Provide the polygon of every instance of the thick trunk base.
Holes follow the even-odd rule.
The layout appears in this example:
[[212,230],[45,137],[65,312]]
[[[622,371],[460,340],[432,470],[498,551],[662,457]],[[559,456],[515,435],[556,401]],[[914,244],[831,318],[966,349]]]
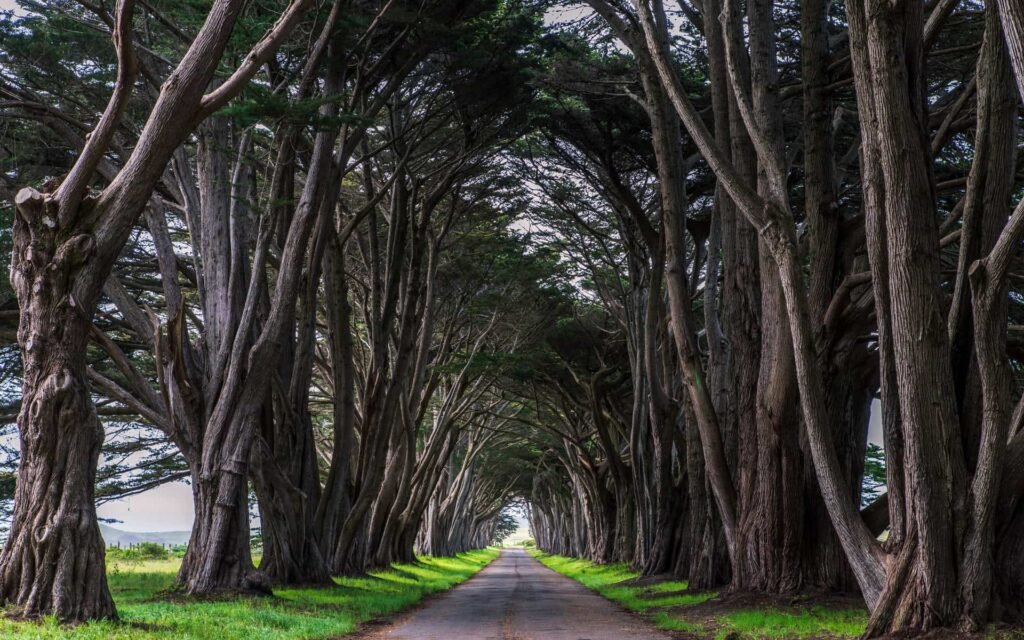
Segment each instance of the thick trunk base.
[[93,408],[82,372],[58,365],[41,376],[26,376],[23,406],[19,419],[22,457],[18,472],[13,521],[9,538],[0,560],[0,601],[12,605],[16,615],[33,618],[53,614],[62,622],[70,623],[96,619],[113,619],[118,616],[106,582],[104,545],[96,519],[94,487],[96,468],[104,432]]
[[249,544],[247,486],[236,477],[224,477],[219,481],[198,482],[192,487],[196,514],[190,541],[178,575],[178,585],[190,595],[207,596],[236,593],[271,595],[272,591],[270,579],[253,566]]
[[[258,498],[262,531],[263,553],[259,568],[274,585],[333,585],[328,568],[316,539],[314,522],[316,503],[309,498],[311,491],[302,491],[282,474],[257,467],[253,475],[253,484]],[[268,466],[276,464],[272,460]]]

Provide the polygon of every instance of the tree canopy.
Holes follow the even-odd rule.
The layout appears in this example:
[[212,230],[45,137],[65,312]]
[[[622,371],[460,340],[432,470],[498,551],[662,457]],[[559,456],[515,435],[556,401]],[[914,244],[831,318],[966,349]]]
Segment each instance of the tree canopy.
[[[117,616],[106,583],[96,505],[184,479],[192,488],[196,518],[178,580],[186,595],[264,592],[414,560],[414,553],[449,555],[508,538],[522,507],[540,549],[687,579],[690,587],[773,594],[857,591],[871,612],[868,636],[1022,623],[1024,448],[1024,316],[1020,254],[1024,220],[1017,152],[1024,69],[1024,10],[1012,1],[584,0],[325,0],[17,0],[18,9],[0,13],[0,251],[12,278],[0,286],[0,499],[9,530],[0,562],[0,600],[28,618],[51,614],[70,622]],[[260,560],[253,564],[250,504],[258,515]]]

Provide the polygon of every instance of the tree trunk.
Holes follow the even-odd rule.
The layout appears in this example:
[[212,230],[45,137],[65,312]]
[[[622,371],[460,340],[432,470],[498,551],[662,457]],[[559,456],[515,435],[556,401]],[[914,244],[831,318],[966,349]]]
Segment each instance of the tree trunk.
[[275,584],[287,585],[332,584],[329,572],[320,550],[314,528],[314,516],[320,496],[320,487],[312,441],[312,426],[307,423],[294,428],[292,434],[296,441],[286,446],[280,443],[270,452],[265,442],[257,445],[253,456],[260,461],[253,464],[252,483],[259,502],[263,547],[263,554],[259,569]]
[[646,71],[642,76],[648,98],[645,106],[650,120],[659,176],[660,200],[663,214],[663,232],[665,239],[665,279],[669,304],[669,319],[683,381],[700,435],[712,491],[721,515],[727,543],[731,550],[735,548],[736,493],[728,468],[720,425],[697,351],[694,321],[692,315],[689,289],[686,274],[685,215],[685,190],[678,120],[671,116],[671,106],[655,76]]
[[[960,359],[971,358],[970,372],[961,394],[961,406],[972,405],[975,410],[962,412],[964,448],[968,467],[975,471],[970,492],[971,514],[961,569],[961,628],[974,632],[1003,614],[1002,607],[1006,605],[1013,620],[1019,597],[1010,585],[1020,580],[1021,557],[1011,551],[1017,544],[1012,537],[1020,534],[1012,515],[1017,505],[1012,500],[1000,500],[1007,437],[1013,420],[1010,409],[1012,375],[1006,355],[1008,296],[1005,263],[1000,262],[1002,247],[998,247],[1012,191],[1016,152],[1018,99],[1013,89],[1013,76],[996,6],[986,5],[986,30],[976,72],[978,109],[975,154],[965,196],[962,242],[961,255],[958,273],[958,290],[963,274],[970,276],[971,301],[962,300],[959,313],[972,315],[970,322],[956,322],[956,307],[951,308],[949,325],[955,358],[958,352],[956,336],[967,327],[973,330],[973,349],[960,343]],[[981,413],[976,430],[965,424],[963,412],[971,417]]]
[[271,586],[265,575],[256,571],[251,558],[248,504],[248,491],[245,465],[238,465],[233,473],[225,473],[206,480],[197,473],[192,477],[201,479],[193,484],[195,518],[187,550],[178,574],[178,582],[191,594],[246,593],[271,593]]
[[[762,241],[759,252],[761,283],[761,353],[753,434],[748,434],[740,440],[738,530],[733,589],[775,593],[793,592],[801,586],[800,550],[802,533],[802,459],[799,447],[799,423],[796,408],[796,374],[792,340],[785,322],[786,312],[781,280],[766,242]],[[753,0],[748,3],[750,78],[749,98],[752,103],[752,122],[746,122],[748,128],[755,127],[764,142],[757,150],[758,164],[757,182],[759,194],[767,201],[785,202],[785,178],[780,171],[784,146],[781,112],[778,106],[775,31],[772,0]],[[723,15],[727,51],[739,49],[740,38],[734,0],[726,0]],[[741,73],[735,74],[742,79],[733,89],[738,95],[746,91]]]
[[326,213],[320,219],[304,277],[305,281],[295,316],[298,326],[293,344],[287,340],[280,358],[280,383],[276,380],[270,385],[276,390],[274,408],[263,421],[261,437],[254,446],[252,480],[259,503],[263,536],[263,556],[260,567],[275,584],[332,584],[327,566],[320,551],[315,523],[316,512],[321,496],[320,478],[309,406],[316,338],[317,296],[325,238],[329,217]]
[[195,126],[238,93],[290,32],[311,2],[299,0],[291,4],[220,89],[206,93],[244,3],[239,0],[216,0],[191,46],[166,81],[130,156],[98,196],[87,193],[102,159],[108,152],[132,92],[138,66],[133,52],[132,1],[117,2],[113,39],[119,66],[111,99],[70,172],[46,203],[35,190],[23,190],[16,199],[12,274],[22,314],[19,335],[24,361],[23,409],[19,417],[23,455],[11,534],[0,562],[0,600],[12,603],[29,616],[53,613],[66,622],[115,617],[114,608],[106,585],[102,542],[95,519],[94,484],[102,433],[85,381],[85,356],[92,315],[101,289],[174,152]]
[[695,428],[691,427],[686,430],[686,469],[688,496],[686,525],[689,544],[685,560],[687,564],[685,572],[677,569],[677,574],[686,576],[690,590],[706,590],[726,584],[730,581],[730,560],[713,500],[707,489],[707,480],[699,438]]
[[[862,272],[868,268],[863,258],[843,259],[840,237],[840,209],[835,192],[834,147],[832,137],[832,112],[828,16],[829,2],[825,0],[807,0],[801,4],[801,69],[803,81],[803,160],[805,209],[809,232],[809,280],[808,293],[814,326],[824,332],[827,311],[844,273],[851,273],[855,263]],[[859,502],[870,395],[871,391],[853,368],[846,340],[821,345],[820,352],[824,368],[837,453],[854,501]],[[812,461],[804,455],[804,530],[802,572],[805,588],[850,591],[857,587],[821,499]]]
[[331,378],[334,397],[333,408],[334,428],[330,467],[315,516],[317,535],[323,556],[329,557],[332,545],[336,538],[339,525],[347,516],[351,506],[351,485],[353,450],[355,446],[355,386],[354,343],[343,252],[337,241],[332,241],[328,249],[324,288],[328,322],[328,346],[331,363]]
[[24,189],[16,196],[17,211],[13,229],[12,282],[19,300],[20,315],[18,333],[23,366],[22,403],[18,418],[21,456],[16,487],[14,516],[8,540],[0,559],[0,600],[14,605],[17,614],[32,618],[53,613],[62,623],[117,616],[107,585],[103,543],[95,515],[95,475],[104,432],[97,416],[86,381],[85,353],[91,326],[90,312],[95,300],[76,300],[73,287],[79,274],[91,268],[92,237],[86,234],[68,237],[56,228],[57,211],[34,190]]

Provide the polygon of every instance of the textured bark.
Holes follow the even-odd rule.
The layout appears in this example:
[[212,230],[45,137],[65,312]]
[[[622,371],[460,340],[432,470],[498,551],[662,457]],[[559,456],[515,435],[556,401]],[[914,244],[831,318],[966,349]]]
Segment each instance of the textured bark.
[[974,343],[972,299],[970,293],[969,272],[972,264],[990,251],[1005,221],[1008,194],[1012,183],[1011,169],[1015,154],[1012,139],[1016,132],[1013,112],[1016,101],[1013,92],[1012,75],[995,7],[991,5],[986,12],[986,34],[974,80],[977,86],[978,113],[973,164],[964,197],[956,280],[947,320],[958,411],[967,468],[973,470],[977,463],[982,417],[981,383]]
[[[795,364],[791,338],[785,323],[785,302],[780,278],[767,245],[762,243],[759,256],[761,280],[761,355],[757,390],[754,437],[741,440],[739,467],[743,490],[740,494],[737,545],[733,589],[776,593],[794,592],[801,585],[800,542],[802,531],[802,459],[799,447],[799,426],[796,405]],[[765,140],[770,153],[766,158],[760,148],[757,180],[759,193],[767,200],[782,200],[784,178],[780,171],[783,143],[781,115],[776,94],[777,78],[773,10],[771,0],[754,0],[748,4],[750,75],[750,98],[753,108],[753,125]],[[734,20],[738,20],[732,0],[725,0],[726,11],[721,15],[725,26],[727,56],[735,73],[737,54],[729,52],[738,48],[739,38]]]
[[[974,356],[960,402],[966,464],[975,469],[970,490],[970,520],[964,541],[965,548],[960,573],[961,629],[978,630],[1001,613],[994,605],[1001,594],[1006,602],[1014,602],[1014,596],[1006,597],[1006,587],[1019,573],[1017,560],[1006,557],[998,561],[996,554],[1000,493],[1007,437],[1013,421],[1008,383],[1012,378],[1006,355],[1007,280],[1005,248],[996,245],[1007,240],[1001,237],[1013,185],[1012,172],[1016,157],[1017,98],[1013,90],[1013,77],[996,7],[986,6],[986,33],[977,69],[978,119],[973,163],[966,192],[957,287],[962,287],[961,274],[969,274],[972,304],[968,305],[955,295],[950,317],[954,359],[968,347],[956,341],[967,325],[974,330]],[[958,303],[962,314],[972,310],[971,322],[954,321]],[[963,416],[981,414],[975,430],[963,422]],[[963,412],[969,400],[976,411]],[[980,252],[987,258],[975,261]],[[980,398],[966,395],[976,391]],[[1007,540],[1013,533],[1003,532]]]
[[346,517],[351,506],[353,453],[355,438],[355,388],[354,343],[352,332],[351,306],[348,297],[343,254],[336,242],[332,242],[328,255],[328,266],[326,272],[325,295],[329,321],[328,342],[331,363],[332,385],[335,399],[333,407],[334,425],[331,460],[320,503],[315,514],[317,531],[322,553],[327,555],[336,536],[339,523]]
[[[801,4],[801,69],[803,84],[803,141],[804,207],[808,228],[808,294],[813,324],[827,334],[835,330],[825,326],[828,309],[841,284],[843,273],[852,273],[855,266],[867,269],[862,258],[844,256],[841,251],[840,212],[834,188],[836,178],[832,132],[832,105],[829,68],[830,62],[828,18],[829,3],[823,0],[811,0]],[[821,347],[821,356],[826,374],[834,439],[852,501],[859,503],[871,390],[868,383],[854,372],[851,354],[857,347],[849,336],[826,335],[827,344]],[[812,461],[805,456],[804,487],[804,529],[802,570],[804,586],[821,589],[853,590],[856,585],[820,497]]]
[[[279,366],[284,344],[295,323],[295,305],[300,293],[310,236],[317,220],[333,214],[339,178],[331,163],[338,129],[326,128],[317,132],[303,190],[282,238],[278,274],[272,294],[265,293],[266,280],[247,271],[248,234],[244,221],[249,200],[245,153],[239,153],[229,186],[208,179],[200,184],[202,214],[191,216],[209,253],[203,255],[205,325],[218,322],[219,328],[204,345],[206,366],[200,369],[189,355],[194,348],[188,340],[181,314],[170,325],[158,357],[165,371],[161,381],[173,412],[182,417],[176,430],[193,477],[196,516],[190,545],[177,580],[191,594],[243,591],[270,591],[268,575],[254,571],[249,550],[248,485],[253,446],[260,424],[274,423],[267,398]],[[270,518],[300,506],[299,521],[287,523],[305,535],[278,545],[281,526],[271,533],[271,564],[275,578],[303,583],[327,580],[312,534],[313,506],[291,501],[279,510],[265,509]],[[224,147],[214,135],[199,155],[205,167],[221,166]],[[270,225],[265,225],[257,240],[253,260],[253,273],[263,268],[270,242]],[[324,91],[339,89],[339,72],[328,70]],[[293,393],[283,392],[285,405],[307,392],[299,380]],[[282,491],[304,479],[281,473]],[[261,328],[256,330],[257,308],[267,305]],[[291,153],[287,134],[277,156]],[[331,117],[338,105],[325,105],[320,114]],[[311,437],[305,425],[294,428],[298,435]],[[273,491],[262,485],[263,495],[274,500]],[[305,461],[296,454],[300,477]],[[243,136],[239,146],[243,151],[249,142]],[[306,467],[307,480],[317,476]],[[257,460],[265,463],[267,456],[257,455]],[[282,471],[278,469],[260,469],[267,473]],[[203,388],[202,398],[194,390]],[[231,216],[216,215],[226,210]]]
[[[249,173],[244,160],[248,146],[248,138],[233,141],[228,120],[214,116],[200,128],[197,158],[199,177],[195,197],[188,201],[187,220],[199,247],[199,278],[205,332],[201,344],[193,345],[188,338],[184,307],[174,308],[165,334],[157,341],[156,358],[162,366],[161,382],[170,414],[175,416],[173,435],[190,467],[195,515],[188,551],[179,570],[179,581],[192,579],[199,588],[196,592],[242,591],[269,592],[269,582],[254,571],[249,547],[248,496],[248,468],[244,460],[235,461],[232,476],[221,492],[220,478],[203,473],[204,436],[216,405],[226,390],[230,393],[234,379],[230,370],[230,353],[251,345],[251,310],[246,314],[247,288],[252,288],[252,278],[246,258],[250,241],[249,207],[251,200]],[[224,549],[212,563],[203,559],[203,549]],[[255,260],[264,258],[268,239],[263,235]],[[176,170],[185,177],[185,166],[179,165]]]
[[729,583],[731,569],[719,518],[713,500],[709,494],[699,437],[695,429],[689,428],[686,432],[687,509],[686,521],[688,546],[687,553],[679,559],[686,562],[685,571],[678,567],[674,573],[686,577],[690,590],[703,590]]
[[[255,286],[251,286],[232,347],[230,364],[226,366],[225,383],[198,437],[194,438],[198,451],[189,462],[200,479],[192,537],[203,544],[190,547],[177,579],[192,594],[239,590],[265,589],[260,578],[253,578],[248,548],[247,488],[251,448],[285,333],[290,329],[309,237],[316,219],[333,211],[336,192],[326,186],[337,129],[318,133],[307,181],[288,232],[281,259],[281,265],[266,321],[250,349],[245,349],[257,296]],[[312,508],[307,508],[304,530],[311,533]],[[303,549],[317,555],[309,541],[302,541]],[[239,549],[244,536],[245,550]],[[257,260],[264,255],[258,249]]]
[[[796,370],[809,447],[826,507],[864,595],[870,606],[878,600],[883,579],[883,554],[862,520],[855,505],[851,503],[836,453],[828,429],[827,405],[812,335],[809,306],[796,253],[792,213],[778,202],[765,201],[747,184],[718,147],[687,97],[669,63],[659,31],[646,4],[638,1],[640,20],[644,33],[644,46],[653,59],[660,79],[681,119],[707,161],[739,207],[757,229],[763,241],[770,251],[780,275],[796,360]],[[770,158],[769,145],[762,139],[754,141],[760,159]],[[742,86],[734,74],[733,87],[743,111]],[[744,112],[744,120],[750,132],[752,116]]]
[[[651,269],[650,284],[644,316],[643,355],[650,396],[649,424],[651,449],[645,464],[649,465],[648,477],[641,481],[646,483],[654,482],[647,488],[651,495],[650,542],[642,564],[645,575],[654,575],[668,572],[689,556],[688,545],[679,543],[685,508],[682,493],[674,482],[672,457],[678,434],[678,411],[671,408],[659,346],[672,338],[665,336],[664,280],[666,267],[662,263],[665,252],[659,241],[667,234],[663,228],[653,259],[657,264]],[[695,421],[688,418],[682,428],[688,433],[694,431]],[[702,465],[698,480],[703,484],[705,479]],[[662,153],[672,153],[663,148]]]
[[[17,199],[22,220],[15,225],[15,285],[22,313],[19,337],[26,366],[24,398],[33,400],[20,415],[23,454],[12,530],[0,568],[0,598],[31,615],[54,614],[68,622],[114,616],[114,609],[105,584],[102,543],[95,520],[93,486],[102,435],[84,379],[86,339],[96,301],[117,257],[176,148],[203,118],[235,95],[293,27],[309,2],[295,1],[231,77],[231,87],[214,95],[205,94],[243,3],[237,0],[220,0],[212,6],[202,29],[163,87],[136,145],[122,168],[98,196],[86,194],[96,171],[108,150],[133,86],[135,59],[131,52],[131,1],[118,3],[114,41],[118,56],[118,79],[108,106],[67,178],[47,200],[30,190]],[[29,522],[46,522],[43,529]]]
[[[741,451],[745,452],[753,439],[756,424],[749,417],[755,414],[757,381],[760,368],[760,291],[758,249],[755,231],[738,211],[724,186],[719,181],[716,185],[715,197],[721,237],[721,259],[723,275],[720,310],[722,333],[728,344],[724,362],[709,359],[709,376],[713,382],[721,376],[725,391],[716,398],[716,408],[722,418],[723,439],[732,477],[741,495],[747,491],[739,462]],[[752,178],[756,164],[749,140],[738,113],[728,79],[724,34],[720,26],[721,3],[717,0],[705,0],[703,21],[708,50],[714,130],[717,142],[744,175]],[[717,513],[712,509],[707,511],[706,523],[694,522],[693,544],[700,545],[692,551],[690,584],[708,586],[724,583],[731,571],[721,568],[725,549],[719,542],[713,548],[703,549],[721,535],[712,536],[711,528],[720,526]],[[690,513],[699,513],[699,478],[691,481]],[[713,326],[713,320],[706,320],[707,326]]]
[[294,321],[297,326],[294,343],[287,339],[280,355],[279,377],[271,384],[274,398],[272,420],[264,420],[253,454],[252,484],[259,502],[263,541],[263,556],[260,567],[275,584],[327,584],[331,582],[326,562],[321,553],[316,532],[315,515],[322,495],[309,405],[313,374],[317,308],[316,301],[330,212],[333,208],[334,193],[328,193],[306,266]]
[[[271,381],[272,397],[253,451],[252,485],[259,503],[263,545],[263,555],[260,568],[274,584],[332,584],[319,541],[316,516],[322,497],[309,405],[316,339],[317,299],[322,263],[329,237],[333,237],[333,216],[340,173],[332,157],[332,166],[323,178],[315,178],[312,172],[306,179],[323,179],[328,186],[323,192],[309,254],[303,269],[298,294],[297,310],[286,314],[285,325],[296,325],[295,332],[289,331],[278,355],[277,377]],[[300,134],[294,125],[285,125],[279,133],[282,139],[272,188],[276,188],[274,202],[278,203],[277,220],[283,228],[277,232],[281,243],[285,243],[292,215],[288,208],[293,196],[296,166],[295,149]],[[322,60],[334,41],[334,26],[339,18],[343,3],[335,2],[305,65],[299,91],[302,98],[309,95]],[[312,162],[324,162],[325,149],[320,148],[321,156],[314,155]],[[327,74],[337,75],[335,63],[327,65]],[[329,90],[336,80],[328,80],[325,90]]]
[[658,161],[659,181],[665,240],[665,277],[671,327],[684,384],[701,438],[707,470],[724,527],[727,544],[731,550],[735,548],[736,522],[736,492],[728,468],[719,420],[708,388],[703,365],[698,356],[686,267],[685,229],[685,182],[683,176],[678,122],[670,116],[670,105],[664,92],[658,85],[653,69],[648,65],[642,76],[648,96],[647,108],[652,127],[652,136]]
[[[247,470],[246,465],[236,462],[230,472],[193,484],[193,500],[195,516],[187,550],[178,573],[178,581],[192,594],[210,594],[243,592],[271,594],[271,586],[266,576],[256,571],[253,565],[250,547]],[[201,471],[196,469],[195,477],[202,478]]]
[[903,544],[916,546],[913,552],[904,549],[890,573],[880,602],[873,609],[869,635],[902,629],[926,630],[951,624],[957,619],[957,539],[963,534],[965,481],[958,424],[956,419],[946,331],[939,306],[938,238],[930,166],[930,150],[924,128],[920,38],[922,17],[920,7],[911,3],[894,7],[867,2],[851,4],[850,36],[864,65],[855,66],[859,101],[872,104],[878,136],[870,136],[884,187],[884,202],[868,214],[884,217],[885,235],[868,236],[868,244],[879,243],[875,255],[885,254],[893,352],[896,362],[895,389],[898,393],[905,455],[901,466],[905,478],[910,532]]
[[18,420],[21,454],[15,500],[15,512],[7,544],[0,558],[0,592],[4,600],[15,605],[18,614],[33,618],[52,613],[65,622],[117,617],[106,581],[103,543],[96,520],[94,488],[96,468],[104,433],[92,403],[85,375],[85,354],[91,323],[87,310],[78,305],[73,287],[79,271],[90,266],[94,243],[88,234],[71,235],[56,226],[57,205],[33,190],[25,189],[17,195],[11,280],[19,299],[20,313],[18,335],[23,365],[23,398]]
[[[400,177],[394,188],[391,205],[392,216],[389,227],[387,270],[379,282],[375,277],[373,310],[374,323],[369,327],[372,352],[369,372],[365,376],[369,383],[360,413],[362,417],[360,455],[355,475],[358,485],[349,513],[338,529],[338,535],[334,541],[329,563],[334,572],[349,574],[364,572],[368,559],[364,550],[355,541],[380,491],[380,484],[385,476],[385,465],[393,432],[396,428],[401,400],[401,379],[400,375],[388,376],[388,371],[407,372],[413,355],[410,325],[413,313],[409,305],[403,314],[396,313],[399,297],[399,284],[413,222],[407,207],[408,192],[404,177]],[[393,359],[388,355],[388,340],[396,322],[400,328],[400,345]],[[376,238],[376,215],[370,214],[371,238]],[[374,255],[369,273],[381,275],[377,268],[378,257]]]

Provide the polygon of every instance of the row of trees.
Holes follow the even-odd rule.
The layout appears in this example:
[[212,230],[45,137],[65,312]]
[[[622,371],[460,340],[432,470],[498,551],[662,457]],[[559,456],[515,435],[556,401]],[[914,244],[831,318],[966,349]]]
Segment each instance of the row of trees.
[[[1020,7],[1011,2],[789,2],[718,0],[687,2],[588,0],[588,9],[556,55],[544,97],[551,103],[522,167],[546,203],[533,212],[556,233],[591,294],[592,310],[581,320],[594,338],[563,353],[565,368],[546,390],[544,421],[560,441],[539,462],[532,492],[533,531],[541,548],[606,561],[628,561],[650,574],[672,571],[698,589],[727,583],[735,590],[769,593],[859,589],[871,613],[868,636],[945,627],[975,630],[992,621],[1021,620],[1020,420],[1016,283],[1024,210],[1016,200],[1019,93],[1024,71]],[[867,434],[872,412],[885,448],[887,493],[860,511]]]
[[[12,267],[21,357],[20,460],[11,533],[0,563],[0,597],[31,615],[55,612],[67,621],[112,615],[94,509],[97,473],[107,496],[186,476],[193,486],[197,520],[179,580],[190,593],[271,588],[274,583],[314,583],[426,552],[443,554],[481,545],[504,529],[503,506],[525,498],[540,548],[687,577],[693,589],[717,586],[762,593],[858,589],[871,612],[870,635],[1021,620],[1021,452],[1017,279],[1024,206],[1014,208],[1024,19],[1013,2],[689,0],[586,0],[577,20],[544,27],[545,3],[491,1],[270,3],[218,0],[203,14],[174,2],[54,2],[5,24],[0,106],[14,123],[4,134],[5,184],[43,186],[14,194]],[[862,485],[871,423],[885,446],[885,493],[862,509]],[[248,551],[249,495],[257,501],[265,553],[257,572]],[[121,423],[147,425],[141,446],[126,446]],[[78,35],[55,47],[52,33]]]
[[[120,1],[116,4],[77,2],[25,3],[26,13],[6,19],[0,94],[12,128],[5,133],[6,184],[35,186],[15,191],[11,267],[18,319],[21,397],[16,399],[20,457],[9,536],[0,562],[0,598],[28,617],[53,613],[65,622],[115,616],[95,513],[97,470],[107,499],[185,477],[192,486],[196,516],[177,582],[187,594],[269,590],[276,584],[330,584],[330,577],[413,559],[414,549],[443,555],[485,545],[497,534],[520,474],[493,452],[523,444],[509,424],[520,410],[498,385],[513,355],[530,343],[565,300],[545,255],[534,255],[511,226],[524,200],[498,166],[509,144],[527,126],[529,46],[539,28],[540,14],[530,3],[485,1],[274,3],[217,0],[207,10],[185,3]],[[264,553],[257,571],[250,553],[250,495],[256,501]],[[147,435],[138,439],[117,429],[124,424]]]

